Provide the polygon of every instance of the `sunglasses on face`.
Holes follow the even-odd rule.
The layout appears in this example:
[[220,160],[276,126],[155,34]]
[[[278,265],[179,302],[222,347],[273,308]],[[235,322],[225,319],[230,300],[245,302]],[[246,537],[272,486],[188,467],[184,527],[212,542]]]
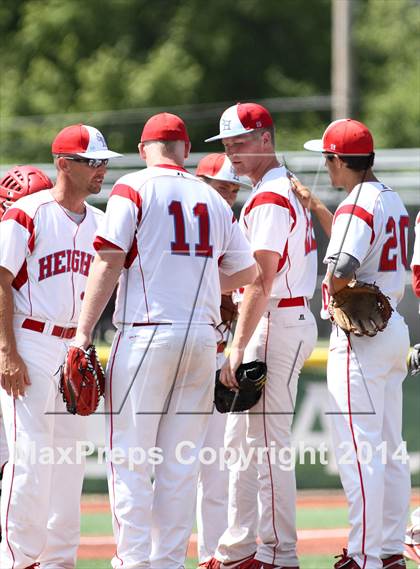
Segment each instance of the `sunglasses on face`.
[[72,161],[83,163],[87,165],[91,168],[98,168],[102,166],[107,166],[109,162],[109,159],[90,159],[77,157],[65,156],[63,157],[68,160],[74,160]]

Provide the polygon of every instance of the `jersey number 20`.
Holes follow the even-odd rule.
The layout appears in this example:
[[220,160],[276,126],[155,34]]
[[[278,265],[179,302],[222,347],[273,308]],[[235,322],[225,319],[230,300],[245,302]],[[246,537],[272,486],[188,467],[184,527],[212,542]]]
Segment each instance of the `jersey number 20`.
[[399,244],[401,255],[401,260],[404,267],[407,268],[407,244],[406,233],[408,232],[409,222],[409,216],[400,216],[398,226],[398,235],[397,233],[396,222],[393,217],[389,217],[385,227],[386,234],[390,236],[385,243],[383,247],[379,265],[379,271],[397,271],[397,249]]
[[[171,250],[172,254],[181,255],[190,255],[190,246],[186,240],[184,215],[181,202],[173,200],[168,207],[169,214],[174,216],[175,241],[171,241]],[[194,216],[198,218],[199,228],[199,241],[195,246],[195,256],[204,257],[212,257],[213,253],[213,247],[209,244],[210,228],[210,221],[208,211],[207,204],[203,203],[197,203],[193,209]]]

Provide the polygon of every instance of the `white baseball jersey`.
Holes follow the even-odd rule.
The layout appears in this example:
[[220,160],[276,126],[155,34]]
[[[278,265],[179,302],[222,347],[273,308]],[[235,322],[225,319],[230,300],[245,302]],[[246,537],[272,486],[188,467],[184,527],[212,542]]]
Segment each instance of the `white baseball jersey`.
[[243,207],[240,218],[240,224],[243,231],[250,243],[253,251],[264,250],[274,251],[280,254],[278,272],[274,280],[270,297],[282,299],[302,296],[308,298],[312,297],[316,286],[317,268],[317,247],[310,213],[302,207],[292,191],[285,167],[281,166],[270,170],[254,188],[251,195]]
[[49,190],[44,190],[22,198],[18,202],[10,207],[4,216],[0,225],[0,265],[13,273],[14,310],[15,314],[30,316],[43,321],[48,320],[62,325],[77,324],[89,269],[95,253],[92,239],[103,213],[98,209],[86,204],[86,216],[80,224],[75,223],[55,200]]
[[369,283],[375,283],[390,299],[391,305],[395,308],[403,296],[405,284],[405,272],[407,268],[407,237],[409,222],[409,217],[399,195],[380,182],[364,183],[359,193],[359,183],[338,207],[334,216],[331,237],[324,260],[325,264],[332,257],[342,251],[356,258],[361,266],[356,271],[356,278],[361,281]]
[[414,269],[415,266],[420,266],[420,211],[419,211],[416,217],[415,226],[415,238],[413,255],[411,263],[411,269]]
[[[415,238],[413,255],[411,263],[412,277],[412,286],[414,293],[417,297],[420,297],[420,210],[416,216],[415,227]],[[419,313],[420,311],[420,303],[419,305]]]
[[253,264],[253,257],[228,205],[213,189],[182,168],[161,165],[123,176],[115,184],[108,202],[106,213],[95,240],[95,249],[109,245],[119,248],[127,254],[123,272],[120,279],[113,324],[119,329],[123,323],[159,323],[166,322],[216,324],[220,322],[220,287],[218,266],[228,276]]

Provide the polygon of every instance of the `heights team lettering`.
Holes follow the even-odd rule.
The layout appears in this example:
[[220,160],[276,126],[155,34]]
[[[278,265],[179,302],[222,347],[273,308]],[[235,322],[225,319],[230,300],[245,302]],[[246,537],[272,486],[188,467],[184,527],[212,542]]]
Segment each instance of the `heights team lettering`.
[[90,267],[93,260],[94,256],[86,252],[74,249],[74,250],[67,249],[55,252],[39,259],[39,273],[38,282],[56,275],[70,272],[79,273],[87,277],[89,273]]

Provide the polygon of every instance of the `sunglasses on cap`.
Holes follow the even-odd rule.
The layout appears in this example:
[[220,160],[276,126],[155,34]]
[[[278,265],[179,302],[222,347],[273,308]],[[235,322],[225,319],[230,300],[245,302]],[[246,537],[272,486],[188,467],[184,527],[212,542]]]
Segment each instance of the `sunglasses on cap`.
[[91,159],[78,157],[70,156],[61,156],[64,158],[68,160],[72,160],[76,162],[83,163],[87,165],[91,168],[98,168],[102,166],[107,166],[109,162],[109,159]]

